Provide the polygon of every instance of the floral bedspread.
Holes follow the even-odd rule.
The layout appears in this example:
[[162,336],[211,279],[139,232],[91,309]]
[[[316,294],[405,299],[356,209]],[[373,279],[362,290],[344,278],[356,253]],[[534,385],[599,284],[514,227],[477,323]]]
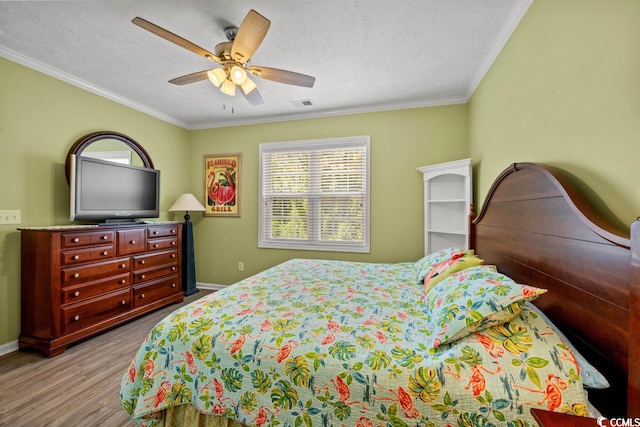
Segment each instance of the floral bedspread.
[[174,405],[191,404],[204,413],[220,414],[252,426],[492,426],[536,426],[528,410],[531,406],[585,415],[586,409],[577,365],[570,351],[540,318],[526,308],[510,322],[471,335],[433,350],[427,347],[426,312],[420,301],[422,289],[413,263],[379,264],[293,259],[207,296],[173,312],[151,330],[123,377],[120,391],[122,406],[139,425],[154,425],[154,414]]

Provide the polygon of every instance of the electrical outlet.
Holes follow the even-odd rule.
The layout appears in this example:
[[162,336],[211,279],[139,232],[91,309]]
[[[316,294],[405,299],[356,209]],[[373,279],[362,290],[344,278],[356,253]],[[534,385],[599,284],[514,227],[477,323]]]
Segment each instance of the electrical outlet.
[[0,210],[0,224],[21,224],[21,210]]
[[238,270],[239,272],[243,272],[244,270],[244,262],[238,262]]

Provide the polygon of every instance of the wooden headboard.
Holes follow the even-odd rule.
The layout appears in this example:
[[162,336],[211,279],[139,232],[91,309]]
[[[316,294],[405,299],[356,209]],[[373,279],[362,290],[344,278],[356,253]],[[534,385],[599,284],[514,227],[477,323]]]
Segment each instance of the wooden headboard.
[[562,329],[585,357],[605,375],[611,384],[611,388],[604,390],[589,390],[589,398],[606,417],[640,417],[640,221],[635,221],[631,226],[631,235],[616,228],[601,218],[586,202],[558,169],[540,164],[528,163],[515,163],[501,173],[490,188],[481,211],[472,223],[470,243],[480,257],[517,281],[549,290],[534,302]]

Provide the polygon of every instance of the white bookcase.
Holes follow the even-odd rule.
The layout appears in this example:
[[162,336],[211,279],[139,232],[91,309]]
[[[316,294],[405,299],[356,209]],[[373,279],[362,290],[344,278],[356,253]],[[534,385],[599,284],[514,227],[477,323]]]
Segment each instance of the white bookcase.
[[472,208],[472,175],[471,158],[456,161],[426,166],[417,169],[423,174],[424,186],[424,221],[425,255],[447,247],[457,247],[468,250],[469,242],[469,218]]

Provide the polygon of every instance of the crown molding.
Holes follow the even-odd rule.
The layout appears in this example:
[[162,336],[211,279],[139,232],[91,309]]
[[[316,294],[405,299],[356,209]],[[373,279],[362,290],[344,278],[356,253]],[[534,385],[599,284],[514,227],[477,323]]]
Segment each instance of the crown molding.
[[136,110],[157,118],[161,120],[184,128],[188,128],[188,124],[180,121],[170,116],[124,97],[105,89],[83,80],[56,68],[2,46],[0,46],[0,56],[24,66],[75,86]]

